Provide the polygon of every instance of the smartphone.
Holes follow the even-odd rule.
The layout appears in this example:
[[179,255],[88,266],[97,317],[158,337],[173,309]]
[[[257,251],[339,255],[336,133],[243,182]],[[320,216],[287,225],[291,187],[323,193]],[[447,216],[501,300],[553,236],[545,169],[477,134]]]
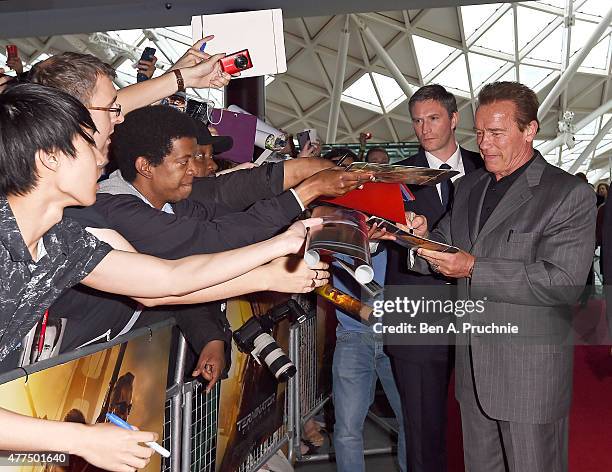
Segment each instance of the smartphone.
[[[148,61],[152,60],[156,52],[156,48],[146,47],[143,51],[140,60]],[[137,76],[137,82],[141,82],[146,80],[149,78],[143,73],[138,71]]]
[[312,144],[312,141],[310,135],[310,130],[304,130],[306,131],[298,132],[296,135],[300,149],[303,150],[309,140]]

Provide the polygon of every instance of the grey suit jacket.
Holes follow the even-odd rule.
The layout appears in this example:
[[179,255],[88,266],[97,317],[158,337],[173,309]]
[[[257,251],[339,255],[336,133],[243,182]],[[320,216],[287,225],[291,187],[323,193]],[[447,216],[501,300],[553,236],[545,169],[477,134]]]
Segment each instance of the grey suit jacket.
[[[477,170],[461,179],[456,187],[453,208],[440,222],[431,235],[432,239],[454,245],[474,255],[476,260],[471,279],[459,279],[459,296],[484,301],[484,312],[467,315],[458,323],[487,324],[493,322],[499,325],[510,323],[519,326],[519,333],[495,336],[471,334],[457,335],[456,368],[456,395],[460,402],[476,390],[477,399],[484,412],[494,419],[535,424],[552,422],[568,414],[571,399],[573,348],[567,337],[570,332],[571,316],[570,305],[576,302],[585,284],[592,261],[595,245],[596,200],[592,189],[579,179],[550,164],[536,150],[533,162],[509,189],[481,230],[479,231],[480,212],[490,177],[484,168]],[[415,269],[421,272],[429,269],[422,259],[418,258]]]

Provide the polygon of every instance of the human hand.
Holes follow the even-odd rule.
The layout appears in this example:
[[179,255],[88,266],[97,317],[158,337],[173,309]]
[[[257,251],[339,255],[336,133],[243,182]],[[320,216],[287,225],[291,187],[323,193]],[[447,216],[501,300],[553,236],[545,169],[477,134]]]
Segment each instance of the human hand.
[[225,342],[221,340],[212,340],[205,345],[201,352],[195,369],[192,374],[193,377],[200,375],[205,379],[209,381],[206,387],[206,393],[210,392],[220,377],[226,364],[225,353]]
[[334,197],[341,196],[359,187],[364,183],[371,181],[373,173],[347,172],[343,169],[338,167],[334,167],[319,172],[304,181],[304,183],[313,183],[318,197],[321,196]]
[[23,72],[23,64],[19,56],[14,56],[9,58],[8,58],[6,62],[7,66],[13,70],[18,74],[24,73]]
[[154,75],[155,69],[155,65],[158,59],[154,55],[150,61],[144,60],[139,60],[137,64],[137,70],[144,75],[149,79]]
[[368,225],[368,238],[370,241],[383,240],[397,240],[396,236],[391,234],[387,232],[386,228],[382,227],[382,228],[379,227],[377,221],[373,225]]
[[426,217],[422,215],[417,215],[416,213],[408,211],[406,214],[406,218],[407,224],[395,223],[399,228],[406,232],[424,238],[428,238],[429,234]]
[[192,67],[200,62],[209,58],[210,55],[200,51],[202,44],[206,43],[214,39],[214,35],[210,35],[201,39],[192,45],[175,63],[169,70]]
[[200,51],[201,45],[213,39],[215,35],[209,35],[195,43],[169,70],[180,69],[184,79],[186,87],[201,88],[208,87],[221,88],[229,83],[231,76],[221,70],[219,60],[225,56],[225,54],[217,54],[213,56]]
[[76,436],[76,447],[68,452],[81,456],[92,465],[108,470],[122,472],[130,472],[136,469],[144,468],[149,462],[154,451],[151,448],[138,444],[158,440],[157,433],[123,429],[109,423],[100,423],[92,425],[77,425],[82,428]]
[[279,236],[285,239],[287,251],[285,254],[294,254],[300,252],[304,244],[307,233],[307,229],[311,227],[320,225],[324,222],[322,218],[310,218],[295,222],[283,233]]
[[226,54],[216,54],[205,59],[194,66],[180,69],[185,83],[185,87],[198,88],[222,88],[228,84],[232,76],[222,71],[220,61]]
[[419,248],[416,253],[426,260],[430,265],[432,270],[445,276],[453,278],[463,278],[471,276],[471,272],[475,262],[475,257],[464,251],[460,251],[456,253],[450,253],[430,250]]
[[268,290],[286,293],[305,293],[310,292],[317,287],[322,286],[328,283],[330,275],[328,271],[329,264],[322,262],[317,263],[314,267],[308,267],[302,257],[295,256],[286,256],[275,259],[261,268],[265,272],[265,276],[269,281],[268,285]]
[[297,157],[299,158],[314,157],[320,157],[321,145],[320,141],[318,140],[313,143],[307,141],[304,147],[300,152]]

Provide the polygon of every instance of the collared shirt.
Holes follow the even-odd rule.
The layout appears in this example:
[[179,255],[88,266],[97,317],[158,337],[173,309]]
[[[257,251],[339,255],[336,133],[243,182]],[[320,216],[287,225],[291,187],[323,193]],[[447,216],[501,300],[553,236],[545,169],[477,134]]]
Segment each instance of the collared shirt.
[[479,232],[514,182],[520,177],[533,161],[534,159],[532,158],[512,173],[497,181],[494,174],[489,172],[490,181],[488,186],[486,192],[481,211],[479,226]]
[[[450,178],[453,182],[457,179],[465,175],[465,172],[463,162],[461,158],[461,153],[460,148],[457,144],[457,147],[455,151],[446,162],[441,160],[432,154],[425,150],[425,155],[428,162],[429,167],[433,169],[439,169],[442,164],[447,164],[452,168],[449,170],[454,170],[460,173]],[[436,186],[439,197],[442,203],[441,189],[441,185],[439,182]]]
[[0,309],[0,363],[9,354],[19,348],[23,338],[43,315],[45,310],[61,295],[64,290],[78,283],[88,275],[112,249],[109,245],[98,240],[69,218],[65,218],[48,230],[43,237],[43,243],[39,243],[38,250],[39,259],[34,261],[24,241],[6,197],[0,195]]

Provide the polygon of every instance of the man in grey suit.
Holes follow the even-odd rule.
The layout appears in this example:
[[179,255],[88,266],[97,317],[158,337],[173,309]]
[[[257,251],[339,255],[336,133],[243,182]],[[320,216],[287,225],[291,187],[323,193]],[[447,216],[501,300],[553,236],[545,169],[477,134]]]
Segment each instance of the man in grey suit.
[[[475,124],[477,140],[486,167],[465,176],[456,187],[452,209],[429,235],[425,217],[416,217],[412,224],[416,233],[460,248],[455,254],[419,249],[414,268],[420,272],[430,270],[458,280],[459,297],[483,301],[485,311],[472,313],[459,320],[456,353],[456,396],[461,408],[465,464],[468,471],[559,472],[567,470],[567,423],[571,397],[573,349],[571,343],[561,341],[569,332],[571,317],[570,305],[576,302],[585,284],[594,252],[596,209],[593,190],[579,179],[547,163],[532,145],[539,126],[537,118],[538,98],[532,90],[517,82],[499,82],[486,85],[479,93]],[[514,325],[518,331],[494,336],[484,333],[485,326],[501,326]]]

